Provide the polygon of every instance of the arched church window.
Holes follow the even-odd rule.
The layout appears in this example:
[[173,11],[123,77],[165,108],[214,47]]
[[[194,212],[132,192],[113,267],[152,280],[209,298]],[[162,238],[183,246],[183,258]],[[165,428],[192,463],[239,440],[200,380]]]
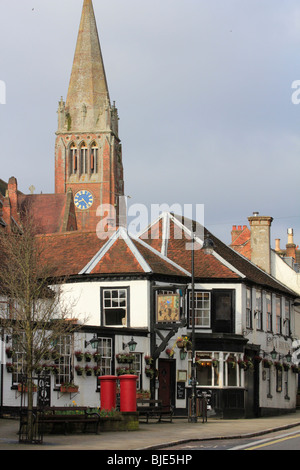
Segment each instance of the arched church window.
[[93,142],[91,146],[90,161],[91,174],[92,173],[98,173],[98,148],[95,142]]
[[77,149],[75,143],[71,143],[69,151],[69,170],[70,174],[74,174],[77,172],[78,164],[77,158],[78,159],[77,153]]
[[81,144],[80,151],[80,174],[86,174],[87,172],[87,154],[88,150],[86,145],[84,142]]

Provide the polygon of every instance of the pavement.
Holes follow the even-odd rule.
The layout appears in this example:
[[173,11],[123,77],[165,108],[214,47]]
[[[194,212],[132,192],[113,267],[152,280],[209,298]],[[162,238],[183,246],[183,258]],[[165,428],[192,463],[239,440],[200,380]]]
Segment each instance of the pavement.
[[267,434],[274,431],[289,429],[300,425],[300,409],[295,412],[285,415],[263,418],[230,420],[209,418],[206,423],[202,423],[202,418],[198,418],[198,423],[190,423],[187,418],[174,418],[172,423],[168,422],[157,423],[154,419],[149,423],[140,423],[139,430],[124,432],[104,432],[97,434],[44,435],[43,444],[19,444],[18,439],[19,420],[13,419],[0,419],[0,450],[73,450],[138,451],[151,451],[168,448],[172,449],[172,445],[193,441],[212,440],[212,439],[252,437]]

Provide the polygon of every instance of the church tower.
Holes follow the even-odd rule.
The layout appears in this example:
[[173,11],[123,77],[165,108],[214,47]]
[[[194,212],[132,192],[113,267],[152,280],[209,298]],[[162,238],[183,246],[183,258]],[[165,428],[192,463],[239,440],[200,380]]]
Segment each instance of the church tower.
[[118,113],[114,103],[111,105],[92,1],[84,0],[81,19],[69,86],[66,102],[61,98],[58,109],[58,126],[55,149],[55,193],[66,193],[70,188],[73,193],[79,230],[95,230],[101,217],[96,215],[97,208],[101,205],[108,204],[118,213],[118,197],[124,195],[123,169],[121,144],[118,134]]

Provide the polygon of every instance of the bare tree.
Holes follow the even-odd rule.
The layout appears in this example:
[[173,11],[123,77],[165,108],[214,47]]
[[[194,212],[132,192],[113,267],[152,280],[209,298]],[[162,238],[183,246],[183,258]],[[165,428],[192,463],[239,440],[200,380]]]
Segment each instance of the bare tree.
[[1,329],[9,336],[16,339],[19,349],[23,355],[24,373],[27,377],[28,389],[28,440],[32,441],[33,431],[32,415],[33,405],[33,390],[32,377],[37,366],[61,336],[74,332],[78,327],[76,320],[72,318],[72,309],[70,305],[65,305],[62,298],[62,287],[67,279],[56,279],[57,268],[53,262],[46,261],[47,241],[47,237],[36,236],[36,227],[29,211],[23,215],[21,225],[13,230],[4,230],[0,232],[0,257],[1,261],[0,278],[0,294],[2,302],[0,312]]

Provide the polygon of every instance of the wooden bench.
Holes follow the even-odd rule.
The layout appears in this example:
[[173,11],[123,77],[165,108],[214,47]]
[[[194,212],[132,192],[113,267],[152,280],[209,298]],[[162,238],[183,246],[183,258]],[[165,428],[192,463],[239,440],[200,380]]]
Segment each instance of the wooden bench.
[[174,415],[174,410],[172,405],[167,406],[163,405],[161,400],[147,399],[139,398],[141,399],[137,399],[137,410],[139,414],[139,417],[145,417],[148,424],[150,418],[154,418],[158,419],[158,423],[162,421],[163,416],[167,416],[172,423],[173,413]]
[[87,432],[88,425],[93,424],[95,427],[95,431],[98,435],[99,431],[100,419],[100,414],[87,407],[45,407],[43,412],[40,416],[40,423],[44,431],[50,424],[52,430],[56,425],[63,426],[64,434],[70,433],[72,424],[77,424],[81,425],[81,432]]

